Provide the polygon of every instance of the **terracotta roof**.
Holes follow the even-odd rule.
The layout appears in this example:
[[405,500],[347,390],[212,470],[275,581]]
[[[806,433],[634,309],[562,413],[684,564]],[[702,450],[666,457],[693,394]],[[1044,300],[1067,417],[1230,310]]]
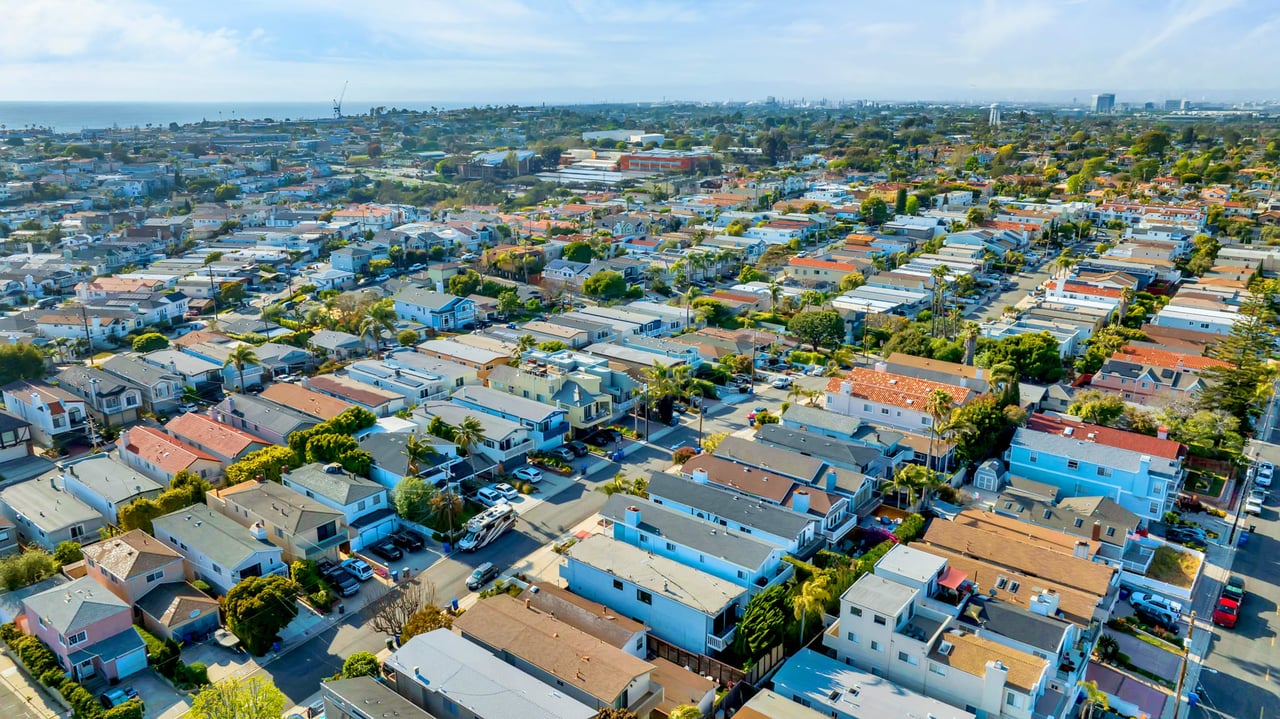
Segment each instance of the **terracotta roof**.
[[173,562],[182,560],[182,556],[163,543],[140,530],[135,529],[100,542],[82,547],[82,554],[116,577],[125,580],[144,575]]
[[1120,298],[1122,294],[1122,290],[1100,287],[1093,285],[1084,283],[1068,281],[1064,283],[1064,287],[1063,291],[1096,296],[1112,298]]
[[529,663],[607,704],[612,704],[627,688],[632,681],[652,671],[652,665],[569,625],[540,610],[526,606],[522,602],[503,593],[479,602],[454,621],[454,629],[468,638]]
[[1008,669],[1007,684],[1028,692],[1038,685],[1048,666],[1048,661],[971,633],[963,632],[958,634],[947,633],[941,638],[952,645],[951,651],[945,655],[935,649],[930,655],[931,661],[950,666],[966,673],[983,678],[987,671],[987,663],[994,660],[1002,663]]
[[205,460],[215,463],[221,463],[217,458],[166,434],[158,429],[142,426],[135,426],[126,432],[123,439],[123,449],[128,452],[134,454],[168,474],[174,474],[190,468],[196,461]]
[[1227,363],[1208,357],[1186,353],[1149,347],[1127,345],[1112,355],[1111,359],[1158,367],[1171,368],[1183,368],[1189,370],[1204,370],[1216,367],[1225,367]]
[[[989,531],[973,526],[946,521],[932,522],[924,538],[925,543],[946,548],[1036,577],[1040,577],[1065,584],[1099,596],[1105,595],[1115,570],[1105,565],[1063,553],[1056,548],[1010,539],[1007,533]],[[1026,525],[1030,530],[1034,525]]]
[[276,382],[267,387],[260,396],[296,409],[310,415],[326,421],[332,419],[354,405],[343,400],[308,389],[298,384],[283,382]]
[[1004,591],[998,591],[999,600],[1029,609],[1037,588],[1055,593],[1059,599],[1059,609],[1068,620],[1081,626],[1088,626],[1101,596],[1040,577],[1035,577],[942,547],[915,542],[912,547],[946,559],[948,566],[966,574],[968,579],[984,594],[990,589],[996,588],[1000,578],[1019,581],[1019,592],[1008,591],[1011,585],[1006,581]]
[[208,330],[197,330],[172,340],[172,344],[182,347],[187,347],[206,342],[227,342],[231,341],[228,336],[219,332]]
[[648,631],[643,624],[618,613],[610,611],[607,607],[552,584],[535,582],[532,589],[526,588],[517,598],[521,601],[529,601],[533,608],[552,614],[561,621],[621,649],[627,649],[636,634]]
[[963,387],[865,368],[855,368],[843,377],[833,377],[827,384],[827,393],[841,393],[841,383],[847,381],[852,384],[852,396],[870,400],[880,404],[897,406],[924,412],[929,394],[934,390],[943,390],[951,396],[956,405],[963,405],[974,395],[974,391]]
[[173,417],[165,426],[166,432],[182,440],[186,440],[224,458],[235,459],[255,445],[270,446],[266,442],[248,433],[221,423],[205,415],[197,413],[186,413]]
[[328,375],[321,375],[309,379],[310,386],[324,392],[331,392],[338,396],[369,407],[376,407],[398,399],[401,395],[369,386],[358,382]]
[[[1084,540],[1080,537],[1054,529],[1024,522],[1016,518],[970,508],[960,513],[953,521],[958,524],[969,526],[996,533],[1003,533],[1011,540],[1016,540],[1056,549],[1064,554],[1072,554],[1077,543]],[[1097,541],[1088,540],[1090,557],[1097,552],[1101,543]]]
[[789,266],[814,268],[846,272],[852,272],[858,269],[856,265],[849,263],[826,260],[793,257],[788,263]]
[[1031,416],[1026,424],[1026,428],[1034,431],[1062,435],[1067,428],[1072,428],[1072,435],[1074,439],[1093,442],[1111,447],[1172,460],[1176,460],[1185,453],[1185,446],[1178,442],[1113,428],[1037,413]]

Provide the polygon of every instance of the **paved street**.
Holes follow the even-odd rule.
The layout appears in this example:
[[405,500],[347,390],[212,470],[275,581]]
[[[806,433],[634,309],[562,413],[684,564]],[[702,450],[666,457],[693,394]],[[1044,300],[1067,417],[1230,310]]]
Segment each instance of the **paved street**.
[[[444,604],[467,595],[465,580],[480,563],[492,562],[504,571],[519,569],[518,563],[539,548],[562,538],[575,526],[595,513],[606,502],[606,495],[594,489],[611,480],[619,469],[633,476],[670,467],[670,446],[695,446],[697,441],[697,415],[691,413],[681,417],[681,424],[649,446],[636,451],[619,464],[611,462],[533,507],[520,517],[514,529],[493,544],[473,554],[455,554],[438,561],[426,571],[426,578],[435,585],[438,603]],[[316,693],[320,681],[339,671],[344,658],[357,651],[376,652],[385,647],[385,637],[365,626],[368,614],[362,610],[297,646],[257,671],[277,684],[293,704],[301,703]],[[761,384],[756,387],[759,395],[732,405],[721,402],[710,403],[703,425],[703,435],[743,429],[746,425],[745,415],[757,406],[765,406],[776,413],[786,396],[786,390],[777,390]],[[659,426],[655,425],[650,428],[656,435]]]

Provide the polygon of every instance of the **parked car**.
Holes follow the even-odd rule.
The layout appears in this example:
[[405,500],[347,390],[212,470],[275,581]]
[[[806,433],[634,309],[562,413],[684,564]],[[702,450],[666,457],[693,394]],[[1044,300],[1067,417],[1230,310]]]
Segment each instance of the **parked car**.
[[747,416],[748,422],[754,422],[756,418],[759,414],[767,412],[767,408],[764,406],[756,406]]
[[101,695],[100,700],[103,706],[109,708],[121,705],[130,700],[138,698],[137,692],[130,686],[113,688]]
[[474,591],[479,589],[499,575],[499,570],[491,562],[486,562],[475,569],[466,581],[466,587],[470,590]]
[[1257,486],[1268,487],[1271,485],[1274,473],[1274,466],[1269,462],[1260,462],[1256,464],[1254,482]]
[[476,494],[477,501],[485,507],[493,507],[500,503],[506,503],[507,499],[494,489],[490,487],[483,487],[478,490]]
[[509,500],[518,498],[518,491],[511,485],[507,483],[499,483],[492,486],[492,489],[497,492],[503,497]]
[[566,444],[565,446],[573,452],[576,456],[581,457],[589,454],[589,449],[586,444],[580,441],[573,441]]
[[367,581],[373,579],[374,575],[372,567],[362,559],[353,557],[342,561],[342,568],[355,576],[359,581]]
[[1246,513],[1247,514],[1255,516],[1261,515],[1263,507],[1261,499],[1251,495],[1246,499],[1244,508]]
[[180,405],[179,410],[184,413],[200,412],[200,406],[197,404],[188,402]]
[[1239,613],[1239,603],[1230,599],[1225,596],[1221,596],[1218,600],[1215,606],[1212,617],[1212,622],[1216,625],[1226,628],[1234,628],[1237,622]]
[[339,566],[328,562],[317,563],[317,572],[326,581],[343,597],[350,597],[358,593],[360,586],[358,581],[351,573]]
[[1173,542],[1186,543],[1197,543],[1203,545],[1208,545],[1208,537],[1206,533],[1202,528],[1196,527],[1169,527],[1166,531],[1166,539]]
[[778,389],[785,389],[790,387],[792,383],[791,377],[781,376],[776,378],[771,382],[771,386]]
[[425,548],[425,539],[418,533],[411,530],[403,529],[391,535],[392,542],[398,547],[407,552],[415,552]]
[[1232,575],[1222,589],[1221,596],[1230,599],[1239,605],[1242,604],[1245,594],[1245,582],[1243,578],[1237,575]]
[[1160,595],[1148,592],[1133,592],[1129,598],[1129,602],[1135,609],[1141,606],[1157,609],[1175,615],[1181,615],[1183,607],[1180,603],[1172,600]]
[[1135,616],[1144,623],[1153,626],[1162,628],[1171,633],[1177,634],[1179,630],[1176,617],[1168,612],[1154,608],[1144,606],[1135,608]]
[[565,446],[561,446],[550,450],[547,454],[550,456],[565,462],[570,462],[578,456],[572,450]]
[[389,562],[402,559],[403,553],[392,541],[384,541],[370,547],[369,551],[376,556]]
[[535,468],[526,466],[518,469],[513,472],[513,476],[520,480],[533,483],[537,483],[541,481],[543,476],[541,471]]

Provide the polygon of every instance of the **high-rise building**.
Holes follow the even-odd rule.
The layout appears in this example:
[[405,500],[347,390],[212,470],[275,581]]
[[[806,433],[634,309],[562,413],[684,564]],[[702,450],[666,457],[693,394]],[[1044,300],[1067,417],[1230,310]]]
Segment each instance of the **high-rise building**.
[[1110,114],[1114,112],[1115,108],[1115,95],[1111,93],[1097,94],[1093,95],[1092,112],[1096,114]]

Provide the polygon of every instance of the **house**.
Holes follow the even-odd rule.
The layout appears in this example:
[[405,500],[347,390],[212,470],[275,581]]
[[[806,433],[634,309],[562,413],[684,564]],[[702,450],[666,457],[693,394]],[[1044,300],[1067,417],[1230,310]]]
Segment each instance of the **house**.
[[288,374],[304,372],[315,366],[316,358],[312,352],[289,345],[273,342],[268,342],[257,346],[255,351],[264,369],[264,376],[274,378],[278,378]]
[[181,401],[185,384],[182,376],[146,362],[136,357],[115,354],[100,365],[103,371],[129,382],[141,390],[142,410],[152,414],[164,413],[173,411]]
[[56,486],[52,475],[22,482],[0,489],[0,511],[6,520],[16,527],[18,540],[23,544],[39,546],[51,552],[61,543],[67,541],[83,542],[98,537],[98,531],[106,525],[102,514],[67,491]]
[[97,368],[78,365],[70,365],[58,371],[54,376],[57,386],[84,400],[97,420],[109,426],[119,426],[136,422],[143,404],[143,389],[132,382]]
[[312,428],[321,422],[318,418],[290,407],[258,396],[235,393],[229,394],[210,411],[210,415],[214,420],[244,431],[260,438],[270,444],[284,446],[288,444],[287,437],[294,432]]
[[741,495],[708,483],[701,483],[663,472],[652,472],[649,476],[648,491],[650,500],[655,504],[719,524],[729,530],[752,536],[780,547],[790,554],[799,554],[815,540],[818,518],[760,500],[745,501]]
[[281,548],[251,535],[250,531],[235,520],[207,506],[194,505],[154,519],[152,523],[154,536],[177,550],[186,559],[188,575],[208,583],[217,594],[224,595],[244,578],[276,574],[288,577],[290,568],[284,562]]
[[14,415],[7,412],[0,411],[0,475],[9,481],[16,481],[22,479],[4,471],[7,467],[19,464],[27,464],[27,459],[32,456],[31,443],[31,427],[30,423]]
[[293,490],[272,482],[250,481],[222,489],[213,490],[206,494],[206,503],[248,529],[255,539],[264,539],[281,548],[284,560],[291,563],[299,559],[337,559],[337,548],[349,542],[348,531],[343,512],[329,508],[315,499],[306,497]]
[[56,656],[60,666],[75,681],[83,683],[98,675],[113,683],[147,668],[146,644],[133,626],[133,611],[130,604],[109,592],[92,578],[87,576],[22,599],[22,627],[25,632],[39,638]]
[[182,352],[208,362],[217,366],[223,388],[228,391],[244,389],[263,385],[266,368],[260,364],[245,364],[242,369],[237,369],[230,360],[232,352],[241,345],[252,347],[246,343],[237,342],[202,342],[184,346]]
[[227,463],[214,455],[187,444],[179,439],[156,428],[139,425],[125,431],[118,446],[119,459],[127,466],[153,479],[169,483],[177,474],[186,471],[208,481],[216,480],[221,474]]
[[511,354],[471,345],[455,339],[428,340],[416,346],[416,351],[427,356],[455,363],[475,370],[480,380],[486,380],[495,367],[506,364],[511,358]]
[[346,376],[328,375],[319,375],[303,380],[302,384],[306,388],[338,399],[366,409],[380,417],[388,417],[408,407],[409,403],[404,395],[388,389],[382,389]]
[[568,410],[531,399],[527,399],[486,387],[474,386],[464,386],[453,393],[452,402],[475,411],[514,421],[526,428],[533,445],[532,449],[541,450],[551,449],[564,443],[571,428],[568,422]]
[[463,719],[593,719],[598,710],[546,685],[518,668],[514,668],[481,647],[446,629],[439,629],[411,638],[384,661],[386,682],[399,694],[435,716]]
[[398,529],[398,520],[387,488],[373,481],[346,472],[340,465],[311,463],[284,473],[280,481],[285,487],[342,514],[348,529],[349,545],[343,549],[348,552],[359,551],[389,536]]
[[[768,424],[757,430],[756,439],[757,443],[821,460],[831,467],[872,476],[883,476],[886,472],[883,455],[879,450],[853,441],[812,435],[807,432],[785,427],[780,424]],[[856,500],[860,504],[868,500],[872,488],[868,487],[867,492]]]
[[150,365],[167,371],[171,374],[179,377],[183,386],[191,386],[199,392],[211,390],[221,384],[223,367],[220,363],[205,359],[176,349],[156,350],[139,356],[140,360]]
[[214,457],[224,467],[239,460],[250,453],[273,446],[249,433],[214,420],[205,414],[191,412],[176,415],[164,425],[164,431],[189,447]]
[[[390,360],[365,360],[352,363],[346,367],[346,377],[359,383],[401,395],[406,403],[414,405],[430,399],[443,399],[463,383],[459,378],[424,371],[411,366],[404,365]],[[416,355],[416,353],[402,352],[401,355]],[[423,356],[424,360],[431,359]]]
[[472,417],[480,423],[484,434],[484,440],[476,447],[473,455],[481,455],[491,463],[519,464],[525,454],[536,449],[530,428],[518,421],[475,410],[468,406],[451,401],[429,401],[415,408],[412,419],[424,433],[431,421],[437,417],[450,426],[457,426],[468,417]]
[[0,515],[0,557],[6,557],[20,551],[17,527],[9,520]]
[[219,626],[219,608],[216,600],[200,592],[187,583],[183,556],[172,547],[140,530],[133,530],[82,548],[86,574],[122,600],[136,606],[141,611],[144,628],[163,639],[203,636],[209,634]]
[[647,654],[647,628],[642,624],[610,610],[606,606],[577,595],[565,589],[549,583],[534,582],[515,598],[532,609],[553,616],[561,622],[638,658],[644,659]]
[[[427,483],[438,487],[455,478],[451,470],[460,461],[456,444],[429,434],[414,432],[369,432],[358,437],[361,449],[369,452],[372,458],[369,474],[369,479],[392,491],[402,479],[408,476],[418,476]],[[417,472],[413,473],[407,449],[410,436],[429,446],[426,456],[417,460]]]
[[606,535],[594,534],[576,543],[565,551],[559,572],[571,592],[602,604],[649,627],[652,635],[688,651],[703,654],[723,651],[732,643],[739,615],[747,601],[747,589],[676,561],[655,555]]
[[663,688],[652,681],[653,665],[568,624],[549,613],[535,608],[507,595],[500,595],[478,602],[454,622],[454,630],[513,666],[538,679],[550,687],[596,709],[623,709],[642,717],[647,716],[663,699]]
[[43,446],[50,447],[56,443],[69,441],[87,436],[88,424],[88,409],[85,401],[65,390],[39,381],[19,380],[3,387],[3,397],[6,410],[29,423],[32,437]]
[[764,690],[740,709],[735,716],[741,719],[863,719],[869,717],[888,719],[913,719],[919,717],[932,717],[936,719],[975,719],[976,714],[919,693],[849,663],[844,663],[808,648],[802,648],[779,668],[773,679],[773,690]]
[[330,256],[330,261],[334,269],[359,275],[369,272],[370,262],[373,258],[373,253],[366,249],[358,247],[344,247],[332,252]]
[[261,393],[260,397],[300,411],[320,421],[326,421],[332,419],[355,405],[340,399],[308,389],[300,384],[285,382],[274,382]]
[[403,719],[436,719],[431,715],[373,677],[361,676],[348,679],[331,679],[320,683],[323,706],[326,719],[366,719],[370,717],[399,717]]
[[354,357],[366,356],[369,352],[369,344],[359,337],[343,332],[331,330],[320,330],[315,332],[309,341],[307,346],[321,356],[341,361]]
[[420,322],[435,331],[450,331],[473,326],[475,321],[475,303],[469,299],[415,287],[405,287],[393,297],[396,314],[402,319]]
[[1199,374],[1226,364],[1218,360],[1200,355],[1147,346],[1139,346],[1130,344],[1115,352],[1092,377],[1090,386],[1119,395],[1126,400],[1141,404],[1156,405],[1160,400],[1189,399],[1205,388],[1206,382]]
[[1121,506],[1148,521],[1160,521],[1166,511],[1170,511],[1185,477],[1184,459],[1187,453],[1185,445],[1172,440],[1035,413],[1029,419],[1027,425],[1016,430],[1006,457],[1011,474],[1059,487],[1066,497],[1102,495],[1114,498]]
[[877,367],[876,369],[856,368],[843,377],[833,377],[827,384],[825,406],[827,410],[913,432],[926,431],[932,426],[933,420],[927,408],[930,395],[935,391],[942,391],[951,397],[954,406],[962,406],[978,394],[965,387],[896,374]]
[[1051,528],[1099,544],[1094,560],[1142,573],[1148,569],[1153,552],[1133,538],[1142,527],[1142,519],[1107,497],[1071,497],[1055,502],[1029,495],[1012,486],[997,497],[993,505],[993,512],[1041,527]]
[[165,486],[155,481],[139,469],[130,466],[108,452],[84,457],[62,463],[58,481],[65,490],[81,501],[97,510],[108,523],[115,523],[122,508],[140,499],[153,499],[165,490]]
[[607,360],[567,350],[550,353],[538,349],[526,352],[519,366],[498,366],[489,374],[488,385],[491,389],[563,408],[567,411],[568,424],[580,435],[584,435],[630,409],[635,403],[634,396],[641,386],[626,373],[611,368]]

